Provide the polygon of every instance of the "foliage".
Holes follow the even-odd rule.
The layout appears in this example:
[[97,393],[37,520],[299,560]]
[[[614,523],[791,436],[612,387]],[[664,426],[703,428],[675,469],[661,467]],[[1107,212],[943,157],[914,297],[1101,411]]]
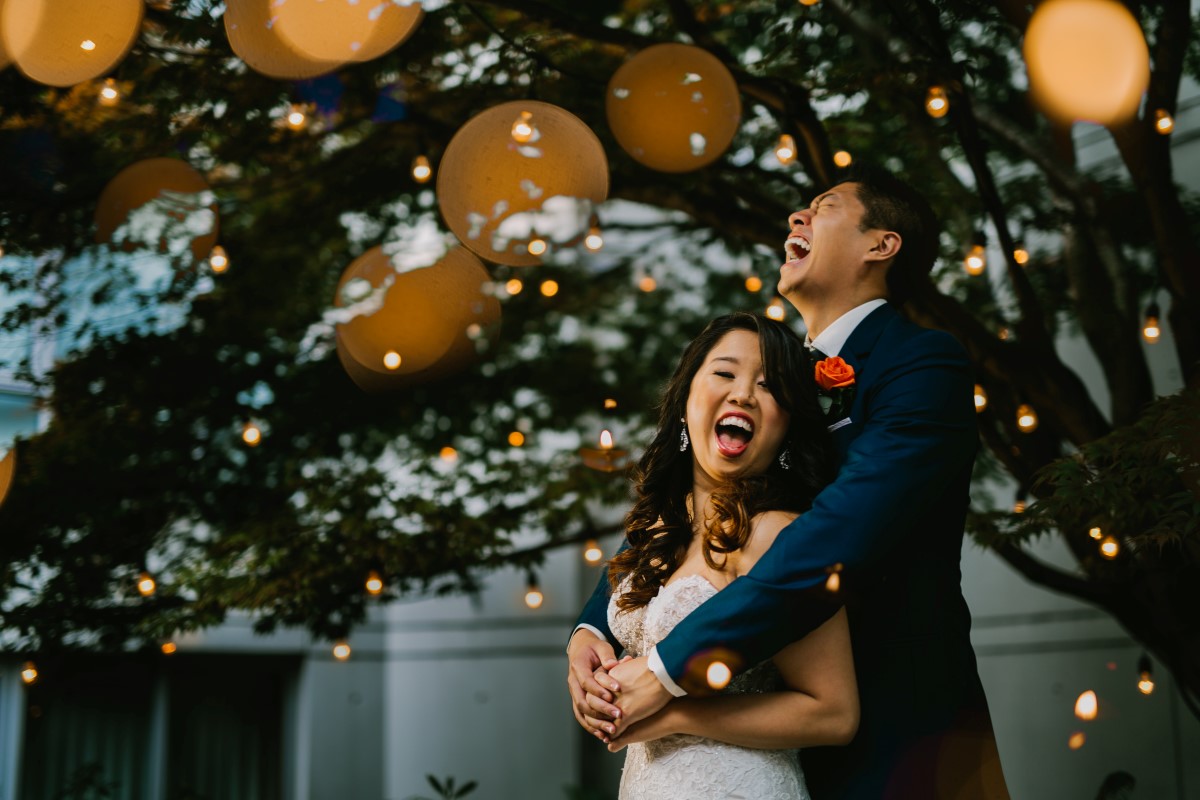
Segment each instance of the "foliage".
[[[456,787],[454,778],[450,776],[441,781],[430,773],[426,778],[440,800],[456,800],[472,793],[477,787],[477,781],[469,781],[460,787]],[[413,796],[409,800],[430,800],[427,798]]]
[[[1019,522],[978,509],[979,530],[1013,566],[1034,580],[1106,606],[1195,692],[1200,688],[1198,633],[1180,622],[1192,597],[1151,566],[1166,552],[1178,573],[1195,576],[1194,507],[1163,477],[1172,445],[1138,440],[1148,429],[1164,435],[1174,401],[1162,401],[1136,424],[1155,396],[1138,328],[1148,302],[1161,302],[1184,384],[1198,381],[1200,294],[1197,199],[1176,186],[1169,139],[1153,132],[1153,109],[1175,110],[1183,70],[1195,71],[1196,35],[1185,3],[1137,3],[1155,64],[1143,117],[1090,135],[1112,137],[1120,162],[1081,167],[1076,139],[1029,103],[1019,49],[1028,4],[971,0],[824,0],[812,8],[789,0],[602,0],[485,0],[441,5],[397,51],[317,80],[289,83],[257,75],[232,56],[215,1],[151,5],[144,34],[114,75],[127,97],[112,109],[95,105],[97,82],[62,91],[36,85],[11,68],[0,73],[0,232],[5,331],[22,345],[54,339],[57,361],[8,359],[42,396],[52,419],[46,431],[19,442],[17,483],[0,511],[0,606],[6,646],[29,651],[156,640],[220,622],[232,609],[252,613],[259,631],[298,624],[332,640],[363,620],[370,601],[362,582],[371,569],[386,577],[385,601],[411,591],[471,591],[484,571],[506,565],[535,569],[546,548],[594,537],[628,491],[621,477],[586,470],[575,452],[609,426],[626,447],[646,440],[656,394],[686,340],[719,312],[765,308],[772,295],[787,214],[834,178],[833,152],[885,165],[924,189],[944,220],[941,264],[905,311],[917,321],[952,331],[966,346],[990,402],[979,418],[989,473],[1032,487],[1040,502]],[[416,154],[437,160],[454,132],[477,111],[505,100],[532,97],[566,107],[594,128],[608,153],[612,202],[600,210],[608,244],[600,255],[560,248],[540,268],[492,268],[496,287],[519,273],[526,291],[504,298],[501,331],[476,365],[452,379],[388,396],[365,396],[344,375],[333,353],[328,311],[339,276],[353,257],[380,241],[404,248],[438,221],[434,191],[408,175]],[[666,175],[643,168],[620,150],[607,126],[603,103],[608,77],[631,53],[659,41],[693,41],[727,63],[743,94],[744,123],[726,156],[703,171]],[[92,241],[94,202],[107,181],[130,161],[167,154],[187,158],[214,186],[230,272],[214,277],[179,254],[172,260],[110,251]],[[1127,543],[1119,563],[1099,566],[1083,525],[1086,508],[1101,508]],[[1081,562],[1082,577],[1035,562],[1020,545],[1035,532],[1065,537]],[[1080,338],[1100,363],[1104,384],[1090,390],[1055,348],[1062,336]],[[960,258],[977,237],[990,241],[988,278],[966,277]],[[314,102],[313,124],[298,133],[278,124],[288,102]],[[934,120],[922,108],[928,87],[946,88],[951,114]],[[781,132],[800,142],[797,164],[781,166],[771,152]],[[1042,423],[1031,435],[1015,427],[1018,404],[1033,403]],[[142,599],[133,584],[143,568],[159,577],[159,592]],[[247,449],[238,434],[251,418],[264,428],[263,444]],[[549,299],[533,289],[546,278],[563,288]],[[1119,569],[1125,590],[1107,591],[1109,572]],[[527,434],[522,449],[505,444],[511,430]],[[1153,497],[1133,510],[1119,501],[1130,496]],[[747,275],[763,279],[762,291],[746,291]],[[1012,255],[1019,244],[1032,256],[1023,266]]]

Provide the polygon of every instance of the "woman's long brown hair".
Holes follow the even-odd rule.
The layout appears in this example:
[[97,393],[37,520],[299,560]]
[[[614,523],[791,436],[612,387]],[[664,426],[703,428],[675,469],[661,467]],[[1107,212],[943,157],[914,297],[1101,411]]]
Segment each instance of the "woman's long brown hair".
[[634,474],[636,499],[625,520],[628,546],[610,560],[608,570],[610,586],[615,590],[628,575],[631,583],[616,605],[623,611],[647,605],[685,557],[694,533],[687,500],[693,486],[693,456],[691,450],[680,452],[679,445],[691,382],[717,342],[730,331],[743,330],[758,334],[766,384],[776,401],[791,417],[783,445],[790,453],[790,469],[784,471],[776,459],[765,473],[738,478],[711,494],[713,516],[708,519],[701,545],[706,562],[715,569],[720,569],[713,553],[726,556],[744,546],[751,532],[751,521],[756,514],[770,510],[805,512],[818,492],[832,480],[835,470],[830,436],[817,400],[817,388],[800,337],[784,324],[756,314],[736,313],[715,319],[687,346],[660,402],[658,430],[639,462]]

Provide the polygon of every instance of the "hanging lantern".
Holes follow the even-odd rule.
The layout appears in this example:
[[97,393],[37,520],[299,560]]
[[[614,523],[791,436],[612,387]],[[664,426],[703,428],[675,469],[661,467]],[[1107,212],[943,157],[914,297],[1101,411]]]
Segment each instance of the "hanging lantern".
[[588,539],[584,546],[583,556],[586,563],[592,566],[599,564],[603,558],[603,552],[598,543],[595,539]]
[[788,134],[782,134],[780,137],[775,149],[775,154],[780,163],[784,165],[789,165],[795,162],[797,155],[797,150],[794,138]]
[[229,260],[225,250],[221,245],[217,245],[212,248],[209,257],[209,264],[212,271],[217,274],[222,274],[227,271],[229,264]]
[[271,0],[226,0],[223,18],[227,37],[234,53],[256,72],[274,78],[296,80],[308,79],[334,71],[346,60],[316,58],[300,50],[281,37],[276,14],[281,5]]
[[32,685],[38,678],[39,673],[34,662],[28,661],[24,663],[21,672],[21,677],[23,682],[27,685]]
[[628,451],[616,447],[614,439],[610,431],[606,429],[601,432],[597,449],[585,447],[580,449],[580,455],[585,466],[603,472],[613,472],[625,468]]
[[782,300],[777,297],[771,301],[766,310],[766,316],[772,320],[783,321],[787,315]]
[[[437,199],[445,223],[464,245],[483,259],[511,266],[531,266],[542,262],[531,246],[537,230],[548,247],[578,241],[590,227],[594,208],[608,196],[608,164],[602,145],[593,132],[582,121],[562,108],[538,101],[519,101],[501,104],[477,114],[458,130],[443,153],[437,176]],[[535,127],[527,144],[513,141],[513,121],[526,111]]]
[[980,244],[974,244],[964,259],[964,268],[967,273],[972,276],[978,276],[984,273],[986,266],[986,252],[984,246]]
[[418,2],[330,2],[326,0],[269,0],[272,15],[272,26],[282,44],[303,57],[316,61],[333,62],[365,62],[382,55],[403,43],[417,28],[423,17],[422,5]]
[[380,574],[373,570],[369,572],[364,585],[367,592],[373,596],[377,596],[381,594],[384,588],[384,583]]
[[1119,554],[1120,550],[1120,546],[1117,540],[1111,536],[1107,536],[1100,540],[1099,549],[1101,556],[1108,560],[1114,560]]
[[935,85],[928,90],[925,102],[925,107],[928,114],[934,118],[942,118],[949,112],[949,102],[947,94],[943,87]]
[[1063,121],[1085,120],[1105,125],[1115,124],[1134,116],[1149,80],[1149,53],[1145,38],[1137,20],[1124,4],[1115,0],[1048,0],[1035,8],[1025,33],[1024,56],[1028,71],[1031,95],[1047,114]]
[[1139,675],[1138,688],[1141,693],[1145,695],[1150,695],[1154,690],[1155,684],[1152,678],[1151,665],[1149,657],[1144,653],[1139,660],[1138,669]]
[[335,658],[340,661],[345,661],[350,658],[352,651],[350,645],[345,641],[339,641],[332,647],[332,653]]
[[1033,407],[1027,404],[1020,404],[1017,410],[1017,425],[1020,430],[1025,433],[1032,433],[1038,427],[1038,418],[1036,412]]
[[414,158],[412,165],[411,173],[414,179],[419,183],[425,183],[429,181],[432,176],[432,168],[428,157],[424,155],[419,155]]
[[541,607],[544,601],[544,596],[539,587],[536,576],[530,573],[524,597],[525,604],[531,609],[536,609]]
[[150,597],[156,592],[157,584],[153,577],[147,572],[143,571],[139,576],[136,585],[139,592],[143,597]]
[[741,103],[736,81],[722,62],[706,50],[692,45],[670,43],[650,46],[626,61],[613,75],[608,85],[605,100],[606,113],[610,128],[622,148],[638,162],[654,170],[671,173],[687,172],[701,168],[720,158],[732,142],[741,122]]
[[162,157],[139,161],[123,169],[109,181],[99,197],[95,214],[96,241],[111,243],[119,228],[126,228],[121,247],[129,251],[140,245],[154,247],[160,252],[177,253],[184,238],[188,237],[193,258],[200,263],[212,253],[218,234],[217,209],[207,182],[199,172],[182,160]]
[[111,78],[106,78],[98,93],[98,101],[100,105],[107,107],[112,107],[117,105],[120,99],[120,92],[115,79]]
[[975,384],[974,393],[974,403],[976,412],[981,413],[987,408],[988,398],[985,389],[979,384]]
[[7,55],[26,76],[37,82],[56,87],[67,87],[93,79],[108,72],[123,59],[140,33],[144,6],[143,0],[5,0],[0,6],[0,32]]
[[1098,711],[1098,700],[1096,694],[1093,690],[1086,690],[1078,696],[1074,710],[1075,716],[1080,719],[1086,721],[1090,721],[1096,718]]
[[1155,112],[1155,131],[1162,135],[1168,135],[1173,132],[1175,125],[1172,115],[1164,109],[1157,109]]
[[1153,344],[1158,342],[1161,332],[1159,321],[1159,316],[1160,312],[1157,303],[1151,303],[1147,308],[1142,332],[1144,340],[1148,343]]
[[13,483],[16,464],[16,448],[14,445],[3,458],[0,458],[0,506],[2,506],[7,495]]
[[599,226],[592,226],[589,230],[584,242],[586,249],[593,253],[598,252],[602,249],[604,242]]

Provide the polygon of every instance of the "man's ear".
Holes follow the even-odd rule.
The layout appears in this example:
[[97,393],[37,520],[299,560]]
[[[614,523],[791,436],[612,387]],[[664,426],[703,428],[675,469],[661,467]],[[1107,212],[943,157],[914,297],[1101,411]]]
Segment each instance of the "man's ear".
[[877,231],[874,245],[870,249],[867,255],[867,261],[884,261],[894,258],[900,250],[902,245],[902,239],[898,233],[890,231]]

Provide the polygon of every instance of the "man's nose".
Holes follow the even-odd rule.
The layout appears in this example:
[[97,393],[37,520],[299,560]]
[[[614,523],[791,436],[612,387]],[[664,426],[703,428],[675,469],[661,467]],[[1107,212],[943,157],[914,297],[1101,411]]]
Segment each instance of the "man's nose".
[[811,212],[806,209],[794,212],[788,217],[789,228],[793,228],[798,225],[808,225],[811,220]]

